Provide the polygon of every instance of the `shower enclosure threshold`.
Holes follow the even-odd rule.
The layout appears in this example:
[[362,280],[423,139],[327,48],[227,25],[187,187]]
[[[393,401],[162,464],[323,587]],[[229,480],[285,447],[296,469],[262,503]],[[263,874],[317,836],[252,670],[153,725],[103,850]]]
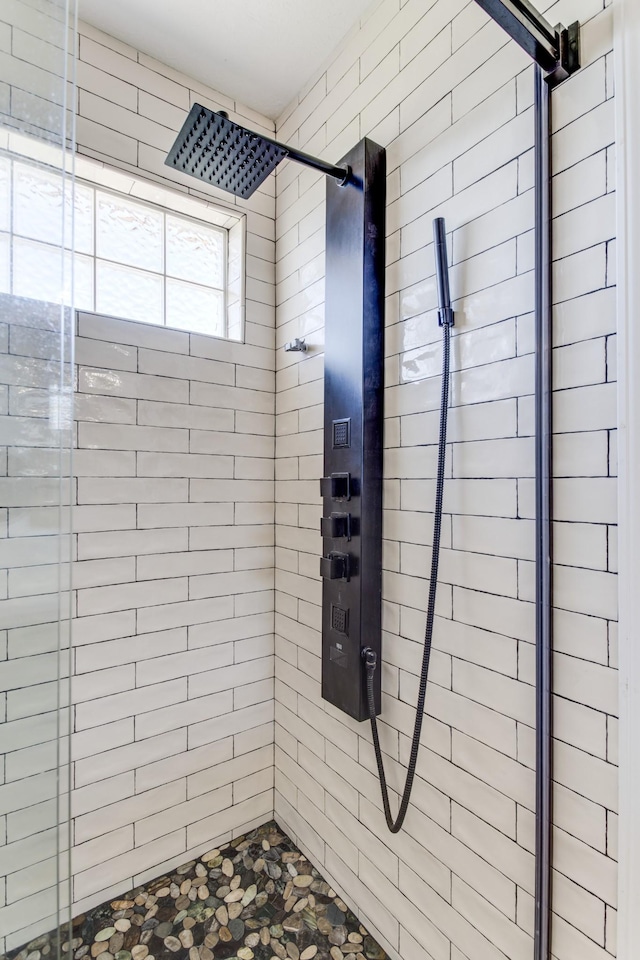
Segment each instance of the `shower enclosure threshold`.
[[[73,921],[71,943],[66,928],[62,936],[62,957],[77,960],[257,960],[386,960],[387,955],[329,884],[273,820],[219,849],[205,851],[204,855],[85,913]],[[56,957],[57,933],[41,935],[20,949],[7,953],[7,960],[37,960]]]

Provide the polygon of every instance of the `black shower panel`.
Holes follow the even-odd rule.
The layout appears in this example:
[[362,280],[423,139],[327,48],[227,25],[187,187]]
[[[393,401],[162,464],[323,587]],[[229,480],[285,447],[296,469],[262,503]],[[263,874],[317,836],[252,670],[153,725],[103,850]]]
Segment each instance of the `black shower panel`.
[[[165,161],[168,166],[247,200],[285,157],[327,175],[324,471],[321,487],[324,503],[322,523],[323,551],[319,569],[323,578],[322,697],[360,721],[369,717],[361,650],[366,646],[380,655],[381,635],[383,363],[386,167],[384,149],[365,137],[336,166],[238,125],[223,111],[214,112],[196,103],[191,109]],[[376,671],[375,707],[380,712],[380,671]],[[286,349],[305,352],[304,340],[296,339]]]
[[[324,388],[324,477],[321,481],[323,554],[319,565],[323,579],[322,640],[322,697],[358,721],[368,719],[362,649],[369,646],[380,654],[381,631],[383,395],[384,330],[384,272],[386,172],[385,150],[365,137],[339,163],[351,169],[350,181],[343,187],[328,179],[326,213],[325,371]],[[376,672],[375,709],[380,713],[380,671]]]

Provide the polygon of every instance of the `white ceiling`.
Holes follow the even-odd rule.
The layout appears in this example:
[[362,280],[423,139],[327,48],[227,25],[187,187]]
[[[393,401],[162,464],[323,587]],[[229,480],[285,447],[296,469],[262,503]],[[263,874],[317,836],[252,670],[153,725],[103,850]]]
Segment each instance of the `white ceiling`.
[[115,37],[274,119],[307,83],[370,4],[372,0],[105,0],[79,0],[79,16]]

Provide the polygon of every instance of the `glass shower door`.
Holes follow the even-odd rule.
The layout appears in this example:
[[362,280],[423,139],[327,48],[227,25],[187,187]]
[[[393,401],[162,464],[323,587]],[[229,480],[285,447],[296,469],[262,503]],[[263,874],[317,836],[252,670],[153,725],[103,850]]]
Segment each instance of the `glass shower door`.
[[70,565],[74,555],[71,531],[73,421],[72,417],[73,133],[75,19],[70,0],[2,0],[0,7],[0,954],[40,957],[69,956],[70,869],[69,856],[70,622],[73,598],[70,586]]

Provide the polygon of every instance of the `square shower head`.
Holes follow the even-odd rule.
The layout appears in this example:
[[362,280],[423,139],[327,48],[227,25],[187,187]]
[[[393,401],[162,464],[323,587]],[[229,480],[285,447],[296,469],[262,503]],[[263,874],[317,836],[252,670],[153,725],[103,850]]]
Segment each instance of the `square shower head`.
[[214,112],[198,104],[194,104],[180,132],[165,161],[166,165],[243,198],[249,198],[287,154],[287,149],[229,120],[225,114]]

